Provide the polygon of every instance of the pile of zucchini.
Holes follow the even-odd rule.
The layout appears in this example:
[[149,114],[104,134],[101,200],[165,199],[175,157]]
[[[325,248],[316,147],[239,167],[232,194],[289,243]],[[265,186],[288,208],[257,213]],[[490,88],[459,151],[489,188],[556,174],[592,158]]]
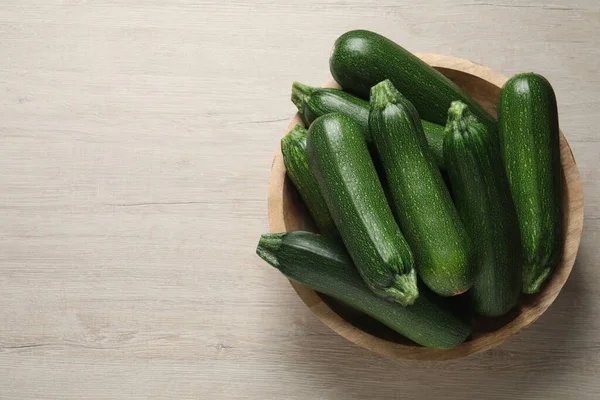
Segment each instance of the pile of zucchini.
[[472,324],[445,308],[443,298],[462,295],[470,309],[482,317],[502,316],[515,307],[521,294],[538,293],[562,257],[561,173],[557,106],[553,89],[546,79],[534,73],[519,74],[507,81],[500,94],[497,121],[459,87],[399,45],[375,33],[361,30],[344,33],[336,42],[330,58],[330,71],[343,90],[320,88],[294,83],[291,97],[309,130],[297,125],[280,142],[287,172],[312,216],[320,233],[296,232],[263,234],[256,253],[291,279],[337,299],[369,315],[420,345],[438,348],[453,348],[468,339]]

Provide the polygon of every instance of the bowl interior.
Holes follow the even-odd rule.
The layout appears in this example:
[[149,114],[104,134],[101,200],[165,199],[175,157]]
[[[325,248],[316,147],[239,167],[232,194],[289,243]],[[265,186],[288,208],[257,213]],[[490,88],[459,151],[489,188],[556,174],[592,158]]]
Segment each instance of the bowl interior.
[[[535,295],[521,296],[518,306],[505,316],[497,318],[474,318],[472,337],[459,347],[449,350],[441,350],[424,348],[403,337],[372,318],[353,309],[327,296],[319,294],[296,283],[292,284],[302,299],[320,319],[336,332],[359,345],[381,353],[402,358],[425,359],[438,359],[455,358],[487,350],[498,345],[537,319],[551,304],[564,284],[572,268],[581,234],[583,215],[583,203],[580,179],[575,162],[567,142],[561,132],[561,153],[563,192],[563,208],[565,249],[563,261],[541,291]],[[483,66],[464,60],[446,56],[424,55],[422,58],[468,93],[495,117],[497,100],[505,77]],[[270,185],[269,204],[269,217],[272,231],[306,230],[315,231],[314,225],[294,187],[285,174],[279,151],[274,162]],[[444,306],[457,310],[465,309],[466,295],[441,300]],[[290,127],[302,123],[297,115],[290,123]],[[325,86],[336,86],[334,81]]]

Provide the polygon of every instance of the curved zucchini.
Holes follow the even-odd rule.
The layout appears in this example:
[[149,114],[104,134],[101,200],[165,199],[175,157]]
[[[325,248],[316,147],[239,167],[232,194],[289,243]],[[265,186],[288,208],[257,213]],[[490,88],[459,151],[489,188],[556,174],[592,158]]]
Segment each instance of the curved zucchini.
[[338,236],[337,229],[328,209],[324,199],[320,192],[317,182],[309,166],[308,157],[306,146],[307,130],[297,124],[290,132],[281,139],[281,149],[286,171],[307,207],[320,232],[329,236]]
[[333,113],[317,118],[309,128],[307,143],[310,166],[317,180],[319,187],[339,231],[342,239],[362,277],[370,288],[378,295],[405,305],[412,304],[418,295],[413,257],[411,251],[395,221],[387,201],[359,125],[350,118],[338,113]]
[[446,123],[447,111],[452,101],[460,100],[467,104],[474,114],[490,129],[496,130],[496,122],[477,102],[446,77],[408,51],[392,41],[376,33],[364,30],[354,30],[343,34],[336,41],[330,59],[330,69],[334,78],[343,88],[364,98],[368,98],[371,87],[388,78],[394,85],[415,107],[423,119],[442,125]]
[[420,277],[431,290],[442,296],[453,296],[464,292],[472,286],[474,278],[474,269],[471,245],[466,229],[461,221],[439,171],[426,147],[426,142],[417,112],[412,104],[396,90],[390,81],[386,80],[373,87],[371,93],[370,130],[384,168],[386,179],[400,226],[413,252]]
[[289,278],[312,289],[335,298],[376,319],[388,327],[421,345],[436,348],[452,348],[462,343],[471,333],[470,325],[440,307],[423,294],[412,305],[403,307],[375,296],[364,283],[343,248],[335,242],[319,235],[307,232],[296,231],[295,232],[268,234],[262,235],[257,248],[257,254]]
[[523,271],[523,292],[528,293],[538,292],[555,267],[562,259],[563,245],[561,173],[558,116],[555,94],[549,82],[542,76],[532,73],[518,74],[508,80],[501,91],[498,108],[501,151],[518,217],[525,260]]
[[455,100],[449,110],[444,143],[446,166],[453,187],[455,191],[454,200],[460,216],[465,225],[474,245],[477,261],[477,276],[470,292],[474,310],[483,316],[499,316],[505,314],[516,305],[521,289],[522,252],[517,218],[506,176],[495,141],[490,136],[485,126],[472,115],[465,104]]
[[[369,112],[369,102],[338,89],[313,87],[296,82],[292,84],[292,101],[296,106],[305,123],[309,126],[315,119],[323,115],[331,113],[341,113],[353,119],[362,129],[367,141],[371,142],[371,137],[368,126]],[[444,127],[424,120],[421,121],[430,150],[433,154],[438,165],[443,168],[443,147]]]

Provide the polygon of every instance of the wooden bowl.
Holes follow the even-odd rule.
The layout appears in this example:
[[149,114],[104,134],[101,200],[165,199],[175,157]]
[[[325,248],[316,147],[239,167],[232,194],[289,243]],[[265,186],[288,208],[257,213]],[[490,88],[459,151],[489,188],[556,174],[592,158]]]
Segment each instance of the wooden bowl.
[[[402,337],[371,318],[348,308],[332,299],[294,282],[292,286],[303,301],[318,318],[335,332],[358,345],[384,355],[405,359],[438,360],[458,358],[487,351],[503,343],[539,318],[555,300],[573,268],[582,232],[583,218],[583,196],[581,180],[573,155],[567,141],[561,131],[560,138],[561,161],[563,174],[564,254],[563,260],[540,292],[534,295],[522,296],[519,304],[510,315],[495,319],[476,319],[471,339],[456,348],[448,350],[433,349],[422,347]],[[420,54],[420,58],[441,72],[473,97],[494,116],[500,89],[508,78],[484,66],[464,59],[434,54]],[[296,230],[314,230],[312,220],[304,208],[293,186],[287,177],[280,149],[278,149],[273,162],[269,185],[268,212],[271,233]],[[295,125],[303,123],[298,114],[292,118],[286,133]],[[324,86],[340,88],[335,81],[330,81]]]

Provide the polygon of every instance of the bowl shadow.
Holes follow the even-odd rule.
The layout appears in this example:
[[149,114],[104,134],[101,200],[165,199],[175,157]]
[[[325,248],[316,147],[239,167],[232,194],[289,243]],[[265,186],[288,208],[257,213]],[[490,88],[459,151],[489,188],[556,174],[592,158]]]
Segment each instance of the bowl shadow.
[[[564,371],[576,369],[589,354],[581,345],[584,333],[580,321],[586,317],[593,292],[587,291],[585,277],[578,266],[585,263],[585,259],[579,259],[571,277],[563,288],[562,293],[544,315],[526,330],[499,347],[480,354],[447,361],[413,361],[383,357],[349,342],[333,332],[319,336],[320,344],[316,347],[301,343],[297,344],[302,348],[302,361],[311,365],[311,374],[329,383],[328,398],[360,399],[367,398],[411,398],[419,393],[428,398],[461,399],[482,398],[486,399],[505,398],[509,392],[512,398],[531,398],[530,394],[535,394],[537,398],[549,398],[565,381]],[[364,330],[374,329],[369,321]],[[298,381],[307,378],[298,376]],[[307,339],[297,338],[301,342]],[[345,308],[342,313],[349,313]]]

